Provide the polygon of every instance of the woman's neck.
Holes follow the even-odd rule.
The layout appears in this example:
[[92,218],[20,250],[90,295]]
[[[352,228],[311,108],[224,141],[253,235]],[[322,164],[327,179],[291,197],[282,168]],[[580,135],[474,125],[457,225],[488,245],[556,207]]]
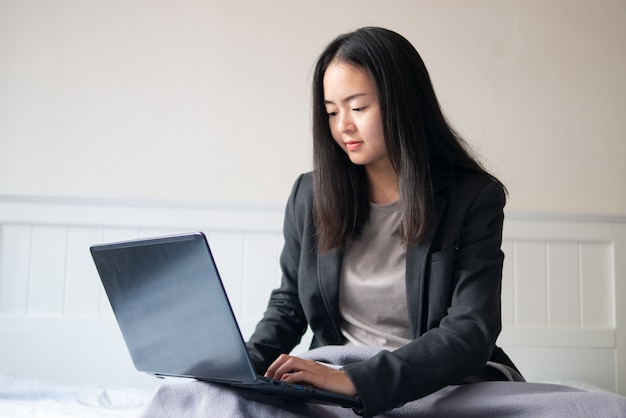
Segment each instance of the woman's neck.
[[369,183],[369,199],[372,203],[379,204],[386,204],[394,202],[399,199],[398,176],[390,166],[388,169],[382,170],[378,170],[366,169]]

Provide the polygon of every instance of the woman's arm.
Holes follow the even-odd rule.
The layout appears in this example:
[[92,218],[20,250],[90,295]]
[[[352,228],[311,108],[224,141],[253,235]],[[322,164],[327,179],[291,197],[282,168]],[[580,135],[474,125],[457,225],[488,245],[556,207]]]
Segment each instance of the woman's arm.
[[298,212],[302,209],[298,203],[300,188],[303,176],[299,176],[294,185],[286,206],[283,229],[284,244],[280,259],[280,263],[282,271],[282,279],[280,287],[274,290],[270,297],[267,308],[262,319],[257,325],[253,334],[246,344],[255,367],[258,373],[263,374],[271,363],[282,353],[289,353],[299,342],[306,330],[307,324],[298,296],[298,271],[301,247],[301,241],[302,227],[297,224],[302,221],[303,214]]

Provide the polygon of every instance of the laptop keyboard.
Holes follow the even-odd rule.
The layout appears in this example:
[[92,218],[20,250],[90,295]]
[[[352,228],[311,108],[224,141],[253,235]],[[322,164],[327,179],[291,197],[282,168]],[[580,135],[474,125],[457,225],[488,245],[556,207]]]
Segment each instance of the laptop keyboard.
[[285,395],[285,399],[301,398],[319,403],[324,403],[332,405],[340,405],[346,408],[361,408],[360,401],[355,398],[346,397],[322,390],[317,389],[312,387],[299,384],[294,384],[275,379],[271,379],[263,376],[257,376],[256,382],[258,383],[257,390],[267,393],[271,393],[280,396],[281,394]]
[[296,384],[294,384],[275,379],[271,379],[260,375],[259,380],[266,382],[286,391],[300,392],[309,393],[317,393],[318,391],[314,388],[307,386]]

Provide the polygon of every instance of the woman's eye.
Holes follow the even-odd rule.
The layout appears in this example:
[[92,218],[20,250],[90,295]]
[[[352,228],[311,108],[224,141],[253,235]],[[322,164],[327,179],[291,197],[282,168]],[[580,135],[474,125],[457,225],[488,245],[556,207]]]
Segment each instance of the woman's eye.
[[351,109],[356,112],[360,112],[364,110],[366,108],[364,107],[359,107]]
[[336,116],[337,112],[327,112],[328,116],[329,117]]

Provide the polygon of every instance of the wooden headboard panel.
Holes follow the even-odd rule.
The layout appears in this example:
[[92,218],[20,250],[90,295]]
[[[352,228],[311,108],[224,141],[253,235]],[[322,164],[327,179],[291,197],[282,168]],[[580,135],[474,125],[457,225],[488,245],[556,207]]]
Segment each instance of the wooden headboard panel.
[[[207,234],[245,338],[249,335],[263,311],[270,292],[280,281],[278,258],[282,243],[283,206],[251,203],[213,203],[92,199],[0,195],[0,345],[3,354],[0,358],[0,372],[70,383],[91,383],[122,386],[153,387],[160,382],[134,370],[91,260],[88,249],[90,245],[101,242],[200,230]],[[506,254],[502,295],[503,331],[499,341],[530,381],[579,380],[626,395],[626,309],[620,301],[626,300],[626,219],[506,214],[503,249]]]
[[525,216],[519,215],[506,217],[503,248],[506,255],[503,276],[502,306],[503,330],[499,341],[530,380],[582,380],[606,389],[624,392],[626,388],[626,312],[619,300],[626,300],[626,272],[624,265],[626,246],[626,223],[622,221],[584,217],[558,216]]

